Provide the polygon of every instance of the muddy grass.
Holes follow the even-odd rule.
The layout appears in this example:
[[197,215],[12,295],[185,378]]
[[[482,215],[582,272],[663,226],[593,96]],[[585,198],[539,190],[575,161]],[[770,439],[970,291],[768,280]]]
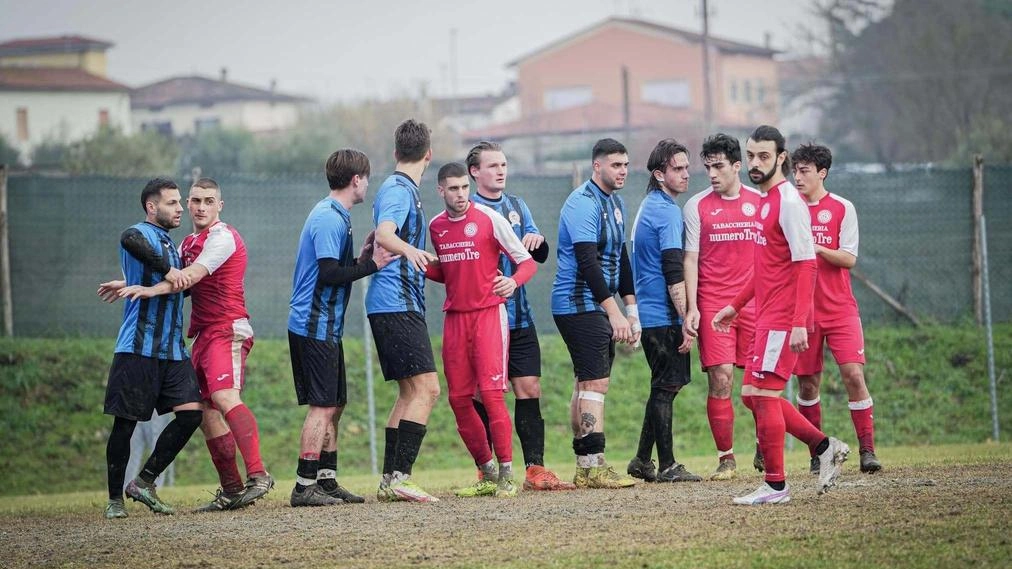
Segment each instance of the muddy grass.
[[287,506],[285,487],[251,509],[230,513],[154,516],[137,504],[129,503],[130,518],[106,522],[96,510],[63,514],[48,512],[0,516],[0,559],[4,567],[173,567],[177,568],[340,567],[624,567],[714,566],[719,567],[948,567],[952,566],[1007,567],[1012,555],[1010,532],[1012,505],[1012,464],[1008,463],[892,469],[873,476],[855,474],[852,466],[829,495],[816,497],[814,477],[793,475],[791,504],[748,508],[730,505],[730,497],[752,491],[760,479],[750,474],[735,481],[669,485],[643,484],[628,490],[592,490],[552,493],[523,493],[514,500],[444,498],[437,504],[367,504],[296,510]]

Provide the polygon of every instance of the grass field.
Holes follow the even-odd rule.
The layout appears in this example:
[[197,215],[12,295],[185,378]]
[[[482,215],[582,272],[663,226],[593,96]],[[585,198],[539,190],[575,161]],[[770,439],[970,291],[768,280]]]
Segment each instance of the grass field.
[[[731,506],[730,497],[753,490],[760,478],[748,467],[734,481],[672,484],[643,484],[631,489],[543,493],[527,492],[514,499],[458,499],[448,494],[452,485],[468,483],[474,472],[469,469],[419,471],[417,479],[443,499],[438,504],[376,503],[372,497],[376,479],[361,475],[341,477],[344,484],[371,497],[366,504],[295,510],[286,505],[293,480],[282,480],[268,497],[249,509],[227,513],[156,516],[139,504],[128,504],[130,518],[110,521],[102,519],[103,491],[43,496],[0,497],[0,558],[4,567],[166,567],[170,568],[327,567],[513,567],[527,569],[563,567],[629,569],[672,567],[760,568],[771,567],[839,568],[844,567],[1008,567],[1012,546],[1009,530],[1012,514],[1012,444],[990,444],[880,448],[886,469],[875,475],[858,474],[856,460],[848,461],[838,485],[827,496],[815,496],[815,478],[807,474],[807,454],[791,453],[787,465],[793,499],[789,504],[757,507]],[[162,496],[184,510],[210,498],[204,485],[165,488]],[[684,458],[690,469],[706,470],[711,456]],[[571,472],[569,464],[555,464],[561,472]]]

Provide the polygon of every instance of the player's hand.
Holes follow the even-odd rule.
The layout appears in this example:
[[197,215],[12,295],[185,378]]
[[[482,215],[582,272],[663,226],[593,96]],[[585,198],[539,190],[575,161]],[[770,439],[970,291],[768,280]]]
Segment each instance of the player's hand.
[[406,258],[419,272],[424,272],[428,263],[437,260],[436,256],[426,251],[418,249],[414,247],[409,247],[402,257]]
[[132,285],[124,287],[117,292],[119,298],[122,298],[135,301],[141,299],[151,298],[155,295],[150,287],[146,287],[139,285]]
[[630,338],[629,343],[633,349],[639,348],[642,334],[642,327],[639,318],[636,316],[627,316],[627,319],[630,325]]
[[533,251],[539,248],[544,243],[545,239],[543,235],[532,233],[528,233],[523,236],[521,240],[523,244],[528,251]]
[[519,286],[513,278],[500,275],[495,278],[493,282],[493,293],[504,298],[510,298]]
[[[401,258],[399,255],[395,255],[378,244],[370,244],[370,254],[379,271],[389,264]],[[363,246],[363,252],[366,250]]]
[[719,311],[714,317],[711,322],[711,325],[714,330],[719,332],[726,333],[730,331],[730,325],[737,316],[737,311],[732,306],[728,305]]
[[807,328],[803,326],[792,327],[790,338],[790,347],[793,352],[799,353],[807,350],[809,346]]
[[97,293],[104,302],[113,303],[119,298],[118,291],[126,286],[125,280],[114,280],[100,284]]
[[[371,231],[366,237],[361,248],[358,258],[358,263],[365,263],[369,258],[374,256],[373,254],[375,243],[375,231]],[[379,266],[378,261],[376,266]]]
[[620,313],[613,314],[615,315],[609,314],[608,317],[613,333],[612,339],[618,342],[629,343],[632,336],[631,326],[628,319]]
[[699,335],[700,314],[697,308],[687,309],[683,322],[682,327],[683,336],[687,339],[694,339]]
[[183,290],[190,286],[191,282],[190,277],[180,270],[172,267],[165,276],[164,279],[170,283],[174,292],[178,292]]

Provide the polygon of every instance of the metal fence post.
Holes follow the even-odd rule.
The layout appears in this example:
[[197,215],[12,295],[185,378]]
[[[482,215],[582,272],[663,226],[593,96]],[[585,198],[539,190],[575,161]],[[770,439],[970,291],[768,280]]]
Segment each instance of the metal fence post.
[[4,336],[13,337],[13,324],[10,259],[7,188],[8,167],[4,164],[0,164],[0,292],[2,292],[3,316],[3,330]]
[[984,320],[987,346],[987,357],[992,423],[992,439],[997,442],[999,438],[999,424],[997,398],[997,381],[995,375],[994,353],[992,323],[989,283],[988,260],[988,251],[986,233],[986,223],[985,216],[980,216],[980,233],[982,268],[981,272]]
[[374,387],[374,378],[372,352],[372,339],[368,319],[365,299],[371,278],[362,279],[362,300],[363,328],[362,341],[366,378],[369,433],[369,441],[371,468],[371,472],[374,476],[378,474],[377,447],[376,418]]

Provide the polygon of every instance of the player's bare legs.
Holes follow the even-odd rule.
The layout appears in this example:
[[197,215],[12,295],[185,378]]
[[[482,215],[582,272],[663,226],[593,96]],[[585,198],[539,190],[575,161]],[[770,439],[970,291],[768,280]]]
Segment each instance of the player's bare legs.
[[388,419],[386,431],[386,449],[384,459],[384,476],[377,494],[378,498],[385,501],[404,499],[412,501],[437,501],[408,479],[425,434],[428,420],[432,409],[440,393],[438,378],[436,372],[427,372],[409,377],[398,381],[398,397]]

